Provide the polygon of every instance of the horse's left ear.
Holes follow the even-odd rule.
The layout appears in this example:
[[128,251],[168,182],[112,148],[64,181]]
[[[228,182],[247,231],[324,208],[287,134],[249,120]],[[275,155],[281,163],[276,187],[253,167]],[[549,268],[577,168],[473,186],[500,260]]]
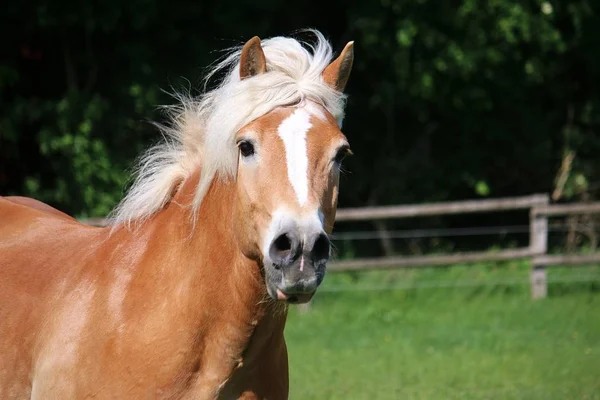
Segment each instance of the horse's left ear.
[[353,48],[354,42],[352,41],[347,43],[339,57],[327,66],[323,72],[323,81],[340,92],[343,92],[349,78],[353,64],[354,54]]
[[266,72],[266,60],[259,37],[255,36],[244,45],[241,52],[240,61],[240,77],[242,80]]

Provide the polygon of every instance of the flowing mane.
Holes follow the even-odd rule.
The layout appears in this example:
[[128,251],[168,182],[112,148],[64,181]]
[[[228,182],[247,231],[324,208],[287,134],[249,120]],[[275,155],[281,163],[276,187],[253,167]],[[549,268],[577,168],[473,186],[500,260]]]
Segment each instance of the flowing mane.
[[333,52],[330,44],[320,32],[312,30],[317,39],[313,44],[305,43],[289,37],[276,37],[264,40],[262,44],[267,62],[267,72],[244,80],[239,78],[239,63],[242,47],[232,49],[207,75],[206,81],[216,74],[224,73],[224,77],[216,88],[195,98],[184,95],[177,95],[180,104],[170,107],[170,123],[159,126],[165,138],[162,143],[148,150],[141,158],[136,170],[137,176],[132,186],[124,198],[111,214],[113,225],[141,223],[166,205],[177,186],[199,168],[201,172],[192,206],[194,213],[198,209],[211,182],[216,177],[226,178],[235,176],[237,164],[237,149],[234,142],[237,131],[257,118],[278,107],[300,104],[308,100],[321,104],[341,123],[344,115],[345,95],[323,82],[322,72],[332,60]]

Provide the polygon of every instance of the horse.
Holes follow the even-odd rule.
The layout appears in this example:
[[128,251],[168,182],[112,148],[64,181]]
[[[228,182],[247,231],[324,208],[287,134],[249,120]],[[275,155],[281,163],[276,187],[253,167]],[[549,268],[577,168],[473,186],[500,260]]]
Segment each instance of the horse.
[[221,76],[215,87],[197,96],[179,95],[177,105],[168,108],[168,121],[159,126],[164,139],[141,157],[135,178],[123,199],[111,213],[108,226],[91,227],[48,205],[28,197],[0,197],[0,399],[286,399],[289,394],[288,358],[284,330],[289,305],[309,302],[323,280],[331,253],[330,237],[337,207],[340,169],[343,158],[350,153],[349,142],[341,130],[347,96],[344,92],[353,64],[353,42],[349,42],[335,59],[331,44],[319,31],[313,31],[316,39],[310,42],[282,36],[262,40],[256,37],[228,52],[206,76]]

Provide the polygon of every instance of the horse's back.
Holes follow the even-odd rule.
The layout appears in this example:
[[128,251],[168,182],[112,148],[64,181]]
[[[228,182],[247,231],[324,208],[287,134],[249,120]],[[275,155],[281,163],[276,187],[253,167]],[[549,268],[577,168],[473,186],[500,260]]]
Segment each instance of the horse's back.
[[81,257],[82,249],[90,249],[101,237],[101,228],[90,227],[81,223],[64,213],[50,206],[36,200],[21,197],[13,198],[0,197],[0,301],[5,284],[13,289],[17,287],[22,291],[29,291],[49,284],[60,277],[63,272],[71,269]]
[[29,380],[35,357],[35,348],[39,345],[40,333],[48,320],[52,320],[53,309],[68,288],[68,284],[83,267],[85,263],[84,253],[97,241],[99,228],[87,227],[66,214],[36,200],[25,198],[0,198],[0,398],[24,398],[30,396],[31,384]]
[[74,220],[74,218],[63,212],[45,203],[35,199],[27,197],[17,196],[7,196],[5,197],[0,197],[12,203],[21,205],[53,215],[68,219]]

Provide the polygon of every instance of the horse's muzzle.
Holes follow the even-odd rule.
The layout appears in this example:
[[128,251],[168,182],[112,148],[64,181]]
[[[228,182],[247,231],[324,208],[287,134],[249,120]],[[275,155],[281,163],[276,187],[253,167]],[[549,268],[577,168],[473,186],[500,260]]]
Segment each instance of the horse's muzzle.
[[282,268],[278,270],[272,267],[266,269],[266,284],[269,295],[274,299],[288,302],[289,303],[306,303],[312,298],[324,277],[327,264],[323,263],[318,266],[309,265],[305,265],[301,272],[298,265],[288,266],[285,270]]
[[301,241],[294,232],[286,232],[276,236],[271,245],[265,267],[267,288],[270,296],[277,300],[282,300],[291,303],[304,303],[310,300],[323,280],[330,251],[330,241],[325,233],[319,232]]
[[290,303],[304,303],[310,300],[316,291],[322,280],[323,273],[320,279],[315,268],[311,266],[304,266],[304,271],[299,271],[299,266],[294,266],[287,269],[287,271],[283,271],[281,283],[277,285],[276,294],[277,299],[286,301]]

